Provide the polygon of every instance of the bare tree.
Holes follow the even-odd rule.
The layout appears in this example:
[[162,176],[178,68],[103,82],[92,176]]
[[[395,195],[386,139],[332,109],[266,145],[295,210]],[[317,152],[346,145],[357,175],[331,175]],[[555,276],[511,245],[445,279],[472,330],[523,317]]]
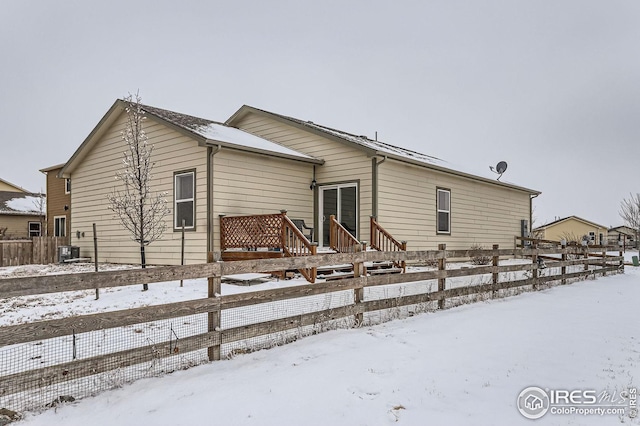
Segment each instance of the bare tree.
[[[638,245],[638,236],[640,232],[640,193],[632,194],[631,192],[629,199],[623,199],[619,212],[620,216],[628,227],[633,229],[635,233],[635,241]],[[635,246],[639,249],[639,256],[640,254],[640,245]]]
[[[126,126],[122,133],[122,138],[128,148],[124,153],[122,170],[116,173],[116,179],[122,182],[123,188],[119,190],[114,189],[112,193],[108,195],[109,209],[113,211],[125,229],[129,231],[133,240],[139,243],[142,269],[146,267],[145,246],[161,238],[166,228],[164,218],[169,212],[166,199],[167,193],[152,193],[150,186],[154,164],[151,160],[154,145],[149,145],[147,136],[143,128],[143,122],[145,118],[141,103],[141,98],[137,92],[135,96],[129,94],[124,100],[126,104],[127,122]],[[148,290],[148,284],[143,284],[143,291]]]

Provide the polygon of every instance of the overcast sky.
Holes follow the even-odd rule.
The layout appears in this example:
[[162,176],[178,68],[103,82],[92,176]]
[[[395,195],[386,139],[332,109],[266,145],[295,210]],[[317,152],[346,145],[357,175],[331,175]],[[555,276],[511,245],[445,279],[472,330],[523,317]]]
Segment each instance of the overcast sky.
[[618,214],[621,199],[640,189],[640,0],[434,1],[120,1],[49,1],[3,0],[0,9],[0,110],[1,178],[36,192],[45,187],[45,179],[38,169],[66,162],[116,99],[139,90],[144,103],[222,122],[244,104],[372,137],[377,130],[379,140],[442,158],[461,168],[490,174],[489,167],[504,159],[509,166],[502,180],[543,191],[534,202],[537,225],[572,214],[608,226],[622,224]]

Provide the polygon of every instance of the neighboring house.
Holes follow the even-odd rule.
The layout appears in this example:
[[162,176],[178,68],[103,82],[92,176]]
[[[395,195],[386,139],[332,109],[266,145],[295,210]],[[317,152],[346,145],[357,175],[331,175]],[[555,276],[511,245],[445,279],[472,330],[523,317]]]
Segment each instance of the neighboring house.
[[45,206],[43,197],[39,194],[33,194],[18,186],[10,183],[4,180],[0,179],[0,239],[24,239],[42,235],[45,220],[44,213]]
[[564,239],[568,242],[580,242],[585,240],[590,244],[607,244],[608,229],[607,227],[581,218],[576,216],[570,216],[556,220],[547,224],[534,229],[533,234],[538,238],[546,240],[559,241]]
[[[164,237],[147,248],[147,262],[151,264],[177,264],[180,260],[180,223],[186,221],[186,263],[205,262],[207,251],[220,251],[220,216],[267,214],[286,209],[289,217],[303,220],[316,228],[315,236],[321,247],[327,245],[327,220],[332,213],[361,240],[369,239],[369,215],[377,216],[380,224],[398,239],[408,240],[410,249],[435,249],[438,243],[446,243],[450,249],[467,249],[473,244],[512,246],[514,235],[520,235],[523,223],[531,223],[531,197],[538,195],[537,191],[451,169],[441,160],[401,148],[247,106],[242,107],[225,124],[146,106],[145,131],[153,147],[154,177],[151,190],[166,192],[171,208]],[[121,168],[124,143],[121,136],[126,120],[123,101],[118,99],[62,169],[60,176],[74,180],[71,198],[72,244],[81,246],[81,257],[91,257],[93,252],[92,224],[97,223],[100,261],[139,262],[139,249],[107,207],[107,194],[120,184],[114,176]]]
[[619,226],[608,229],[608,240],[610,244],[619,245],[626,248],[628,247],[630,248],[637,247],[638,235],[638,231],[626,226]]
[[65,237],[69,235],[70,226],[71,186],[70,179],[60,178],[58,174],[62,169],[64,164],[57,165],[39,170],[46,175],[46,184],[47,206],[46,216],[47,220],[47,236]]
[[30,192],[23,188],[4,180],[0,178],[0,191],[13,192],[24,193],[29,194]]

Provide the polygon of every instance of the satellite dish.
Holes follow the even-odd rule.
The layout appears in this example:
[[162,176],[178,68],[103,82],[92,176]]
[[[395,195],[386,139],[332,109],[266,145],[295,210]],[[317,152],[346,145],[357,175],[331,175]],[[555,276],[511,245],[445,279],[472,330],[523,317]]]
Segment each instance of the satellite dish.
[[500,176],[496,179],[499,180],[503,173],[506,171],[507,167],[507,163],[505,161],[501,161],[495,166],[497,167],[490,166],[490,170],[497,174]]

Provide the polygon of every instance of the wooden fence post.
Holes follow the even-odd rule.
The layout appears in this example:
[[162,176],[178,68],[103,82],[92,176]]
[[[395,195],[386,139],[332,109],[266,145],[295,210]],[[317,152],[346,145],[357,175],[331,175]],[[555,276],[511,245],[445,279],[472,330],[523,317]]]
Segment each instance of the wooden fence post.
[[[497,267],[499,266],[499,256],[494,253],[493,255],[492,262],[492,266],[494,267],[494,271],[492,274],[492,282],[493,286],[492,297],[496,297],[497,290],[496,290],[499,279],[499,275],[497,271]],[[493,248],[494,251],[499,249],[499,245],[494,243]]]
[[[624,254],[622,250],[620,250],[619,253],[619,257],[621,258],[619,262],[619,267],[622,271],[624,274],[624,258],[623,256]],[[0,264],[1,262],[1,250],[0,252]]]
[[[358,312],[360,308],[364,298],[364,286],[360,286],[354,289],[354,301],[357,312],[355,315],[355,324],[357,328],[363,324],[363,312]],[[363,263],[359,262],[354,262],[353,265],[354,278],[360,278],[363,272]],[[354,254],[353,252],[354,259],[362,250],[362,246],[357,243],[354,247]]]
[[0,241],[0,267],[3,267],[4,265],[4,243],[3,245]]
[[537,248],[533,248],[536,252],[532,255],[532,266],[533,290],[538,290],[538,259]]
[[[446,244],[439,244],[438,248],[441,252],[442,258],[438,258],[438,271],[446,271]],[[444,292],[446,285],[446,278],[444,277],[438,279],[438,292]],[[439,309],[444,309],[445,305],[445,301],[444,296],[439,297],[438,305]]]
[[[181,266],[184,266],[185,243],[185,219],[182,219],[181,238]],[[180,283],[180,287],[183,287],[183,281],[181,278]]]
[[[566,262],[568,257],[567,254],[566,250],[567,250],[566,240],[563,240],[562,243],[561,247],[562,251],[561,258],[562,262]],[[564,285],[566,284],[566,265],[561,266],[561,275],[562,279],[561,280],[561,284]]]
[[[96,225],[94,222],[92,226],[93,230],[94,254],[94,266],[95,272],[98,272],[98,249],[97,238]],[[95,300],[98,300],[100,296],[99,293],[99,285],[96,285],[95,292]]]
[[603,260],[602,265],[603,270],[602,275],[605,276],[607,275],[606,271],[607,265],[607,253],[606,246],[603,246],[602,250],[602,256]]
[[[588,245],[583,245],[583,254],[585,259],[588,260],[589,258],[589,252]],[[584,267],[584,271],[588,271],[589,270],[589,266],[588,263],[585,262]]]
[[[221,294],[221,278],[218,274],[208,278],[208,298],[214,298]],[[221,310],[216,310],[218,311],[208,313],[208,331],[211,332],[216,331],[221,326]],[[207,348],[208,356],[209,361],[221,360],[221,347],[219,344]],[[208,252],[207,257],[207,263],[213,263],[214,259],[213,252]]]

